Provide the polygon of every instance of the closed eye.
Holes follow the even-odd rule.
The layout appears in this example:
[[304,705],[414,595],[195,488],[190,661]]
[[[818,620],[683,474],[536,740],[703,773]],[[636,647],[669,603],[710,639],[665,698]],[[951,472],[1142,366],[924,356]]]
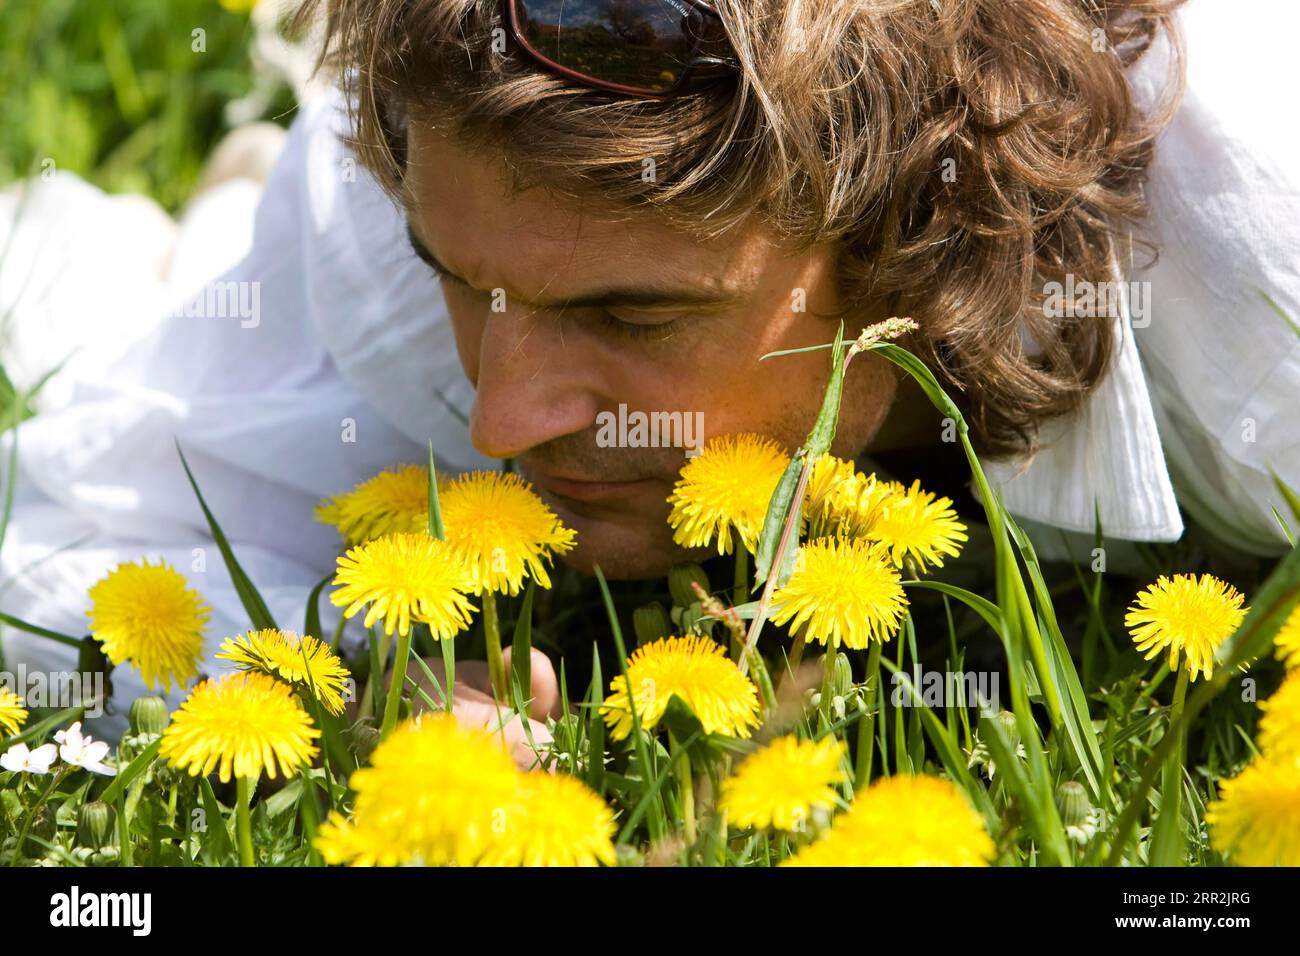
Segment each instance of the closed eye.
[[645,340],[662,341],[671,337],[679,328],[681,320],[671,319],[661,322],[629,322],[619,319],[605,310],[598,313],[596,320],[604,330],[616,336],[632,340]]

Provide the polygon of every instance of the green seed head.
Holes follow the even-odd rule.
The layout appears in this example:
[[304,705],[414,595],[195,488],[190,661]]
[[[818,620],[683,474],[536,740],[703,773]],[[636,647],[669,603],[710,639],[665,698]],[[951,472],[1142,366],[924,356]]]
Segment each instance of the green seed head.
[[1063,823],[1067,826],[1083,826],[1088,820],[1093,808],[1086,791],[1082,784],[1076,781],[1066,781],[1058,786],[1055,797],[1055,801]]
[[1020,733],[1016,721],[1015,715],[1011,711],[1002,710],[995,715],[995,719],[1001,727],[1008,740],[1010,748],[1014,751],[1021,741]]
[[131,705],[129,712],[129,721],[131,732],[136,735],[144,734],[161,735],[169,722],[169,711],[163,698],[155,696],[144,696],[136,699]]
[[644,644],[672,635],[672,625],[667,613],[661,604],[657,602],[653,602],[635,609],[633,616],[633,625],[638,644]]
[[91,801],[81,807],[78,818],[77,841],[79,846],[95,850],[102,848],[109,842],[114,816],[112,807],[100,801]]
[[669,571],[668,578],[670,594],[675,605],[681,607],[688,607],[699,600],[691,586],[691,582],[696,582],[707,592],[710,587],[708,577],[700,565],[691,563],[676,566]]

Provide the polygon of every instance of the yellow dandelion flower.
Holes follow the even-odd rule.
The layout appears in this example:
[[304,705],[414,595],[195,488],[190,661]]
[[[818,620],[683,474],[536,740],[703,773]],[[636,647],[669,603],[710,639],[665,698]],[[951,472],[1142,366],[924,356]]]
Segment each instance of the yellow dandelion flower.
[[344,608],[343,616],[351,618],[364,606],[370,605],[363,622],[367,628],[380,619],[386,634],[408,634],[412,620],[428,624],[433,637],[438,640],[449,639],[470,624],[469,615],[474,609],[466,597],[474,589],[474,576],[447,544],[426,534],[391,534],[351,549],[337,560],[338,569],[334,582],[339,586],[330,596],[331,603]]
[[336,528],[350,548],[393,533],[417,533],[427,530],[428,512],[428,470],[426,466],[406,465],[385,471],[355,487],[352,491],[321,502],[315,512],[317,520]]
[[561,555],[573,549],[577,532],[564,526],[554,513],[519,475],[490,472],[474,472],[451,481],[440,489],[440,505],[448,545],[459,555],[475,576],[475,594],[487,590],[517,595],[526,577],[532,577],[543,588],[552,586],[546,566],[553,555]]
[[28,712],[19,696],[8,688],[0,687],[0,728],[10,735],[17,734],[28,717]]
[[728,815],[730,823],[736,827],[775,828],[787,831],[802,830],[815,807],[832,808],[837,802],[836,785],[845,778],[843,763],[847,756],[847,745],[830,735],[816,741],[805,741],[793,736],[785,736],[772,741],[769,745],[746,758],[732,776],[723,781],[721,792],[721,807]]
[[803,503],[804,516],[809,524],[807,533],[810,539],[838,533],[842,518],[848,518],[846,504],[857,502],[857,492],[865,479],[856,469],[853,463],[828,454],[819,458],[811,469]]
[[206,776],[216,768],[221,782],[228,782],[231,776],[256,781],[264,771],[270,778],[292,776],[315,757],[318,748],[311,742],[321,735],[286,684],[264,673],[240,672],[201,682],[181,705],[163,733],[159,753],[174,768],[187,770],[191,776]]
[[536,771],[521,775],[515,799],[494,821],[488,845],[477,866],[544,867],[591,867],[599,864],[614,865],[616,861],[612,839],[615,831],[615,816],[606,802],[579,780],[567,774]]
[[882,779],[858,794],[849,810],[834,819],[829,834],[784,863],[796,866],[858,867],[863,866],[900,867],[907,866],[972,867],[987,866],[996,851],[980,817],[951,782],[934,776],[902,774]]
[[119,565],[90,589],[91,609],[88,613],[91,635],[101,643],[106,656],[115,666],[129,661],[138,669],[145,684],[151,689],[170,691],[173,681],[181,688],[197,674],[202,652],[202,633],[211,612],[198,593],[189,587],[185,577],[165,563],[153,565],[144,561]]
[[853,463],[825,454],[815,462],[811,470],[803,504],[807,540],[835,536],[863,537],[867,534],[880,503],[893,492],[889,483],[879,481],[874,475],[865,475],[857,471]]
[[1259,705],[1261,713],[1258,736],[1258,744],[1265,757],[1281,760],[1291,760],[1300,763],[1300,670],[1292,670],[1277,690]]
[[[611,681],[610,694],[600,708],[614,740],[623,740],[629,736],[633,728],[631,705],[635,705],[637,718],[643,728],[652,729],[659,723],[673,695],[679,697],[699,720],[705,732],[747,738],[759,723],[757,689],[726,656],[722,646],[705,637],[687,636],[664,638],[636,648],[628,662],[628,681],[620,674]],[[634,701],[629,701],[628,682],[636,689]]]
[[885,546],[857,539],[828,538],[810,542],[801,548],[794,572],[785,585],[774,592],[772,622],[779,626],[789,623],[794,631],[804,628],[806,639],[858,649],[866,648],[871,640],[882,642],[889,639],[900,625],[907,606],[899,574]]
[[955,557],[960,554],[960,546],[967,541],[966,526],[958,519],[951,500],[922,490],[918,480],[908,488],[896,483],[890,483],[873,508],[866,537],[886,544],[894,563],[900,566],[909,561],[918,571],[942,566],[945,555]]
[[1205,818],[1210,828],[1211,845],[1218,851],[1227,855],[1231,863],[1243,866],[1300,866],[1300,761],[1258,758],[1237,777],[1219,782],[1219,798],[1210,803],[1206,810]]
[[344,709],[343,693],[349,672],[340,659],[326,644],[311,636],[300,637],[294,633],[272,629],[251,630],[239,637],[225,639],[216,658],[232,661],[242,669],[256,670],[282,679],[320,701],[331,714],[341,714]]
[[520,775],[504,748],[492,735],[460,726],[452,715],[429,713],[398,726],[373,752],[370,766],[355,771],[348,784],[357,793],[350,820],[335,812],[318,831],[316,845],[327,863],[369,866],[475,864],[493,840],[493,825],[516,803]]
[[1284,666],[1288,669],[1300,667],[1300,604],[1297,604],[1275,636],[1275,649],[1276,657],[1283,662]]
[[719,554],[733,553],[733,532],[743,547],[751,551],[756,549],[769,502],[790,459],[772,440],[753,434],[718,437],[707,442],[702,452],[684,465],[669,501],[672,507],[669,519],[676,544],[688,548],[704,547],[716,539]]
[[1186,663],[1192,682],[1201,674],[1209,678],[1215,651],[1238,627],[1248,611],[1242,605],[1243,595],[1230,585],[1208,574],[1200,576],[1182,574],[1172,577],[1160,576],[1156,583],[1139,593],[1125,620],[1138,651],[1147,651],[1145,659],[1150,660],[1167,649],[1170,669],[1177,670],[1180,650],[1186,653]]

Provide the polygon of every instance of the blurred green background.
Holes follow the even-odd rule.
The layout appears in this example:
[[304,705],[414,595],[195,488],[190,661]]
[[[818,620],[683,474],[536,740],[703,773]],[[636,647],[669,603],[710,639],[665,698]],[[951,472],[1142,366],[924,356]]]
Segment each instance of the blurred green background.
[[[139,193],[151,197],[172,214],[187,202],[214,147],[232,127],[231,104],[240,107],[239,120],[267,119],[288,126],[295,101],[289,85],[269,68],[256,69],[250,51],[257,32],[250,18],[254,0],[0,0],[0,189],[50,169],[71,172],[110,193]],[[5,427],[31,414],[27,403],[12,387],[0,357],[0,419]]]
[[[226,105],[248,95],[257,80],[249,50],[255,32],[244,0],[97,0],[0,0],[0,187],[39,172],[51,159],[58,169],[73,172],[107,191],[147,193],[172,213],[182,206],[195,186],[206,157],[229,128]],[[288,84],[281,83],[258,117],[288,125],[294,101]]]

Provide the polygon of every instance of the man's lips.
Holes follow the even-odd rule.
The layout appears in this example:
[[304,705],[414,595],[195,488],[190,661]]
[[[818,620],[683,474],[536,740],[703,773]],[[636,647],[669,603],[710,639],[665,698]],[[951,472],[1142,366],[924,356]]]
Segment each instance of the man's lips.
[[544,472],[529,470],[527,475],[539,487],[557,497],[571,501],[593,504],[607,504],[627,500],[659,485],[659,479],[645,478],[618,481],[577,479],[550,475]]

